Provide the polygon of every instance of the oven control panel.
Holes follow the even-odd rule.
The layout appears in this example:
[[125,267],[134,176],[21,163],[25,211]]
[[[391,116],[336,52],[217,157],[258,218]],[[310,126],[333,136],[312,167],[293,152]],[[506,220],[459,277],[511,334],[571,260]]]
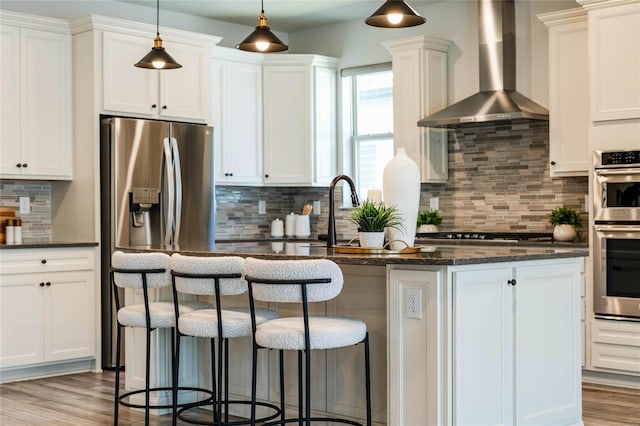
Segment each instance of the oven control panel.
[[596,159],[596,167],[617,166],[640,166],[640,151],[597,151],[596,154],[597,158]]

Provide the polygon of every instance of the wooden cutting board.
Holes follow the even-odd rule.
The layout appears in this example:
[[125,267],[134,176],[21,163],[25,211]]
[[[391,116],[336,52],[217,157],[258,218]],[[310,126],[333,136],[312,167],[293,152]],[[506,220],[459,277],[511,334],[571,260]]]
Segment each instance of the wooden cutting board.
[[10,219],[15,217],[15,207],[0,207],[0,244],[6,243],[6,235],[5,231],[6,227],[6,219]]

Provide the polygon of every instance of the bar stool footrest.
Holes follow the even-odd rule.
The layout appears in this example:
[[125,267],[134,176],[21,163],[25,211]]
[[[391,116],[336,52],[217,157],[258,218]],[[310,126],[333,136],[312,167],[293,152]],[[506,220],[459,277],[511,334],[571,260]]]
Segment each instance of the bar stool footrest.
[[[177,391],[191,391],[200,392],[208,394],[207,398],[203,400],[177,404],[177,408],[192,408],[196,406],[207,405],[213,401],[213,392],[210,390],[192,387],[179,387]],[[143,409],[148,408],[144,405],[131,403],[123,400],[124,398],[139,394],[143,394],[147,391],[144,389],[140,389],[127,392],[119,396],[118,401],[119,404],[126,407]],[[161,405],[149,405],[148,409],[172,409],[174,404],[163,404]],[[173,387],[157,387],[149,389],[149,392],[173,391]]]
[[[275,412],[271,415],[260,418],[256,418],[256,423],[264,423],[281,415],[281,409],[276,405],[264,402],[256,402],[256,406],[273,409]],[[196,406],[185,406],[178,410],[177,414],[177,418],[185,422],[192,424],[211,425],[211,421],[203,421],[184,418],[182,414],[189,409],[196,408]],[[251,423],[250,418],[245,420],[239,420],[221,423],[225,426],[230,426],[247,425]],[[229,405],[236,404],[251,405],[251,401],[239,400],[235,400],[233,401],[228,401]],[[224,406],[227,402],[222,400],[221,405]],[[213,401],[209,401],[208,404],[202,404],[204,405],[208,405]]]
[[[352,420],[336,418],[324,417],[311,417],[309,420],[312,422],[323,422],[340,423],[347,424],[355,426],[364,426],[364,424]],[[305,422],[307,418],[295,418],[291,419],[279,420],[265,423],[261,426],[266,426],[283,425],[289,423],[296,423]]]

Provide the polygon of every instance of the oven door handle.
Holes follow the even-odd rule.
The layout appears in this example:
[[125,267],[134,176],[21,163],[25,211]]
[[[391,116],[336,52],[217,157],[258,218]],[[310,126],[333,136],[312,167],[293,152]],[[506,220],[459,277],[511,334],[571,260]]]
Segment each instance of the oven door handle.
[[611,170],[613,169],[603,170],[596,170],[596,174],[599,176],[616,175],[633,175],[640,174],[640,169],[634,168],[630,169],[619,169]]
[[598,232],[637,232],[638,228],[633,226],[625,227],[602,227],[596,226],[595,229]]

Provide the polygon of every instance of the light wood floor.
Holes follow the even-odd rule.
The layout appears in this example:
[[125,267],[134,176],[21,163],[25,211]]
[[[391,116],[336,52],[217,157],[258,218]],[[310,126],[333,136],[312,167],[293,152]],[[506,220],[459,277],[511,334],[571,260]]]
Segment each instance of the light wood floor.
[[[0,426],[61,425],[87,426],[112,424],[114,373],[109,371],[101,374],[86,373],[45,379],[11,383],[0,385]],[[586,384],[583,387],[583,417],[585,426],[640,426],[640,390],[635,390]],[[144,425],[144,416],[140,412],[120,407],[120,426]],[[151,425],[171,425],[170,416],[151,417]],[[210,412],[203,412],[202,419],[210,419]],[[183,425],[188,423],[178,422]]]

